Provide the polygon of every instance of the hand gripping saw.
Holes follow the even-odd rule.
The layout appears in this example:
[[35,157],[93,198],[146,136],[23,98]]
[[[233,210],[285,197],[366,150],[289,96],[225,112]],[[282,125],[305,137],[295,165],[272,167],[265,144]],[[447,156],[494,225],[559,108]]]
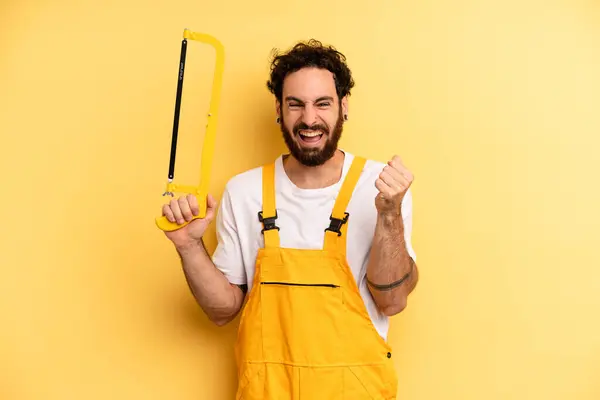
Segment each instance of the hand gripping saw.
[[[218,118],[218,113],[222,84],[224,65],[224,47],[217,39],[210,35],[203,33],[199,33],[184,29],[180,56],[173,128],[167,184],[163,196],[173,196],[176,192],[196,195],[199,206],[199,214],[192,219],[204,218],[206,214],[206,205],[215,144],[216,129]],[[216,59],[211,96],[209,105],[208,118],[201,156],[200,181],[198,186],[183,185],[174,183],[174,174],[181,103],[188,39],[212,45],[216,52]],[[190,222],[179,224],[170,222],[165,216],[156,218],[156,224],[162,231],[173,231],[181,228]]]

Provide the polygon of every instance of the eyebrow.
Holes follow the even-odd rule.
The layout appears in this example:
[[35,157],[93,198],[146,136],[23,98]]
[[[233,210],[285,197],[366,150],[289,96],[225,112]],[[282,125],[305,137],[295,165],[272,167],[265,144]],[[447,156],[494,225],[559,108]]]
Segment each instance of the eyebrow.
[[[333,97],[329,96],[321,96],[315,100],[315,103],[318,102],[325,100],[332,101],[334,100]],[[304,101],[300,100],[300,99],[293,96],[288,96],[284,99],[287,101],[295,101],[300,103],[304,103]]]

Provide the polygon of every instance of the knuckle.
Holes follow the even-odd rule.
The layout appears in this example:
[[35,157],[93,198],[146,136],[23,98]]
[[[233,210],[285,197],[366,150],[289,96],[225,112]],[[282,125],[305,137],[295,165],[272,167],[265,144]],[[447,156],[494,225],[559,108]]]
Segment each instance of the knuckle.
[[173,214],[169,205],[165,204],[162,208],[162,213],[168,220],[172,222],[173,218]]

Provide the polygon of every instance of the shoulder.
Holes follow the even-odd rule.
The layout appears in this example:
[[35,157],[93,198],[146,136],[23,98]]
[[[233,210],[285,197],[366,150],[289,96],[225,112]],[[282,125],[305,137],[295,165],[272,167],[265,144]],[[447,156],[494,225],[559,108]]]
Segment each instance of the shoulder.
[[227,181],[224,188],[221,200],[221,208],[229,211],[230,216],[235,219],[240,223],[246,218],[252,218],[255,214],[256,210],[260,210],[262,199],[262,186],[263,166],[257,166],[236,174]]
[[252,168],[235,175],[228,180],[225,186],[225,191],[229,196],[236,197],[243,196],[247,194],[258,187],[260,189],[262,182],[262,166],[258,167]]
[[371,184],[373,190],[377,190],[374,185],[375,181],[386,165],[386,163],[376,160],[367,158],[362,156],[358,154],[345,153],[350,156],[352,161],[359,157],[365,160],[357,186],[362,188],[367,187]]
[[383,169],[386,165],[386,163],[376,160],[370,159],[366,159],[366,161],[363,170],[363,175],[371,177],[375,177],[379,175],[383,170]]
[[[362,195],[367,195],[370,197],[377,196],[378,190],[374,184],[383,170],[388,163],[377,160],[363,157],[366,161],[361,174],[361,176],[357,184],[357,192]],[[412,209],[412,192],[410,187],[404,197],[402,206],[406,212]],[[350,155],[353,157],[358,157],[358,155]]]

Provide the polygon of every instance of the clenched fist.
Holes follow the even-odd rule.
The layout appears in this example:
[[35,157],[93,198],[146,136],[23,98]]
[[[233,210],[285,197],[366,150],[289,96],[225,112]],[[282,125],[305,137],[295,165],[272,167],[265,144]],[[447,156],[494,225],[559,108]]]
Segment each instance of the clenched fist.
[[401,211],[401,207],[404,196],[414,180],[414,176],[403,164],[399,156],[394,156],[383,169],[375,183],[375,187],[380,191],[375,200],[376,208],[380,214],[398,215]]
[[198,243],[215,216],[216,202],[214,198],[209,194],[207,200],[206,214],[204,218],[192,219],[199,214],[199,208],[196,196],[190,194],[172,200],[163,206],[162,213],[171,223],[184,224],[185,221],[190,223],[174,231],[165,232],[166,236],[174,243],[176,247],[182,247]]

